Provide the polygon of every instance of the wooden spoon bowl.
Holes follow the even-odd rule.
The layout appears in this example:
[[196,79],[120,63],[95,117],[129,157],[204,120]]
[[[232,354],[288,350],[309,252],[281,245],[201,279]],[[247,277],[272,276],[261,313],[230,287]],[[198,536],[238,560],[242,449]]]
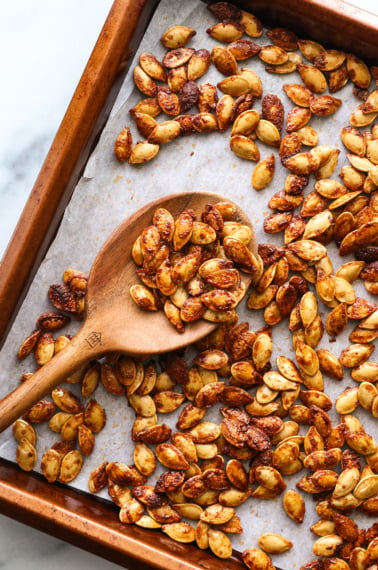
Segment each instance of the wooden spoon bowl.
[[[29,379],[4,398],[0,403],[0,433],[8,426],[61,383],[73,372],[89,362],[109,352],[117,351],[129,354],[142,359],[153,354],[174,351],[197,341],[211,332],[217,325],[201,319],[187,325],[184,333],[179,333],[169,322],[162,311],[148,313],[137,306],[132,299],[129,292],[130,286],[138,282],[136,267],[131,254],[132,245],[143,229],[150,225],[154,211],[159,207],[165,207],[175,218],[184,210],[190,208],[197,212],[203,211],[206,204],[231,200],[217,194],[201,192],[175,194],[149,203],[124,221],[111,235],[99,252],[94,262],[89,276],[86,300],[86,312],[83,324],[66,348],[55,356]],[[252,252],[256,254],[257,246],[252,224],[241,208],[236,205],[236,212],[234,219],[251,227],[253,236],[249,246]],[[248,288],[251,276],[243,273],[242,278]]]

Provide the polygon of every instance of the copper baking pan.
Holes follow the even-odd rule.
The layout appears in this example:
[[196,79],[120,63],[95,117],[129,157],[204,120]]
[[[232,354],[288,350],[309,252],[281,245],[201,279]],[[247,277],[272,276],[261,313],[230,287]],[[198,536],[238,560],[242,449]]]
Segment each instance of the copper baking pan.
[[[38,267],[58,228],[62,214],[108,116],[133,56],[159,0],[115,0],[75,92],[39,174],[0,266],[0,340],[2,344]],[[209,553],[201,551],[194,546],[175,543],[163,534],[119,523],[117,509],[107,502],[58,484],[50,485],[37,474],[21,472],[15,464],[0,459],[0,512],[22,522],[126,567],[136,569],[159,568],[169,570],[220,569],[230,570],[244,567],[238,554],[226,561],[217,559]],[[369,63],[374,63],[378,50],[378,17],[339,0],[271,0],[235,1],[235,3],[259,16],[266,25],[290,27],[302,37],[312,38],[330,47],[351,51]]]

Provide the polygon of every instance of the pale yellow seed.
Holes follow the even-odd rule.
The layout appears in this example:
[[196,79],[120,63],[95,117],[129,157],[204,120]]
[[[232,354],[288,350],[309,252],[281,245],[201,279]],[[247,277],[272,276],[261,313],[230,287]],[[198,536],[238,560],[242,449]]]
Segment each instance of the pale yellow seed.
[[289,550],[293,547],[293,543],[278,533],[265,533],[259,536],[258,541],[259,546],[266,552],[272,554],[279,554],[285,552]]

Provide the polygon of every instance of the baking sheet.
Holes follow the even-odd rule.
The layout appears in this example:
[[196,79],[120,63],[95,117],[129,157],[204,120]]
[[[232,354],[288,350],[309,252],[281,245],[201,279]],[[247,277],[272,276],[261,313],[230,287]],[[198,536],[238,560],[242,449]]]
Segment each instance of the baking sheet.
[[[33,361],[16,362],[15,354],[20,343],[34,328],[38,314],[51,309],[46,293],[51,283],[60,282],[64,269],[71,266],[88,273],[96,253],[113,229],[127,216],[150,200],[175,192],[201,190],[223,194],[242,205],[255,225],[258,242],[282,245],[282,235],[266,235],[262,226],[264,218],[271,212],[267,206],[270,196],[282,189],[287,170],[280,168],[276,150],[258,141],[262,158],[275,152],[277,168],[272,185],[259,193],[251,188],[251,176],[255,164],[237,157],[229,149],[230,130],[225,133],[197,134],[178,139],[162,147],[156,159],[139,167],[120,163],[113,157],[113,144],[118,133],[126,124],[132,128],[134,141],[141,139],[128,112],[143,96],[135,89],[132,77],[133,64],[121,90],[100,140],[89,161],[67,209],[58,234],[38,272],[0,355],[0,365],[2,372],[0,398],[17,386],[21,374],[33,370]],[[281,506],[282,496],[274,500],[260,501],[252,498],[236,509],[244,528],[243,535],[230,536],[237,551],[256,546],[258,536],[265,531],[277,532],[292,540],[295,546],[287,553],[273,557],[275,564],[285,568],[296,568],[313,557],[311,547],[314,537],[308,527],[318,519],[311,496],[304,494],[308,505],[304,523],[298,526],[284,514]],[[82,472],[70,485],[74,488],[86,491],[89,473],[104,460],[132,463],[133,445],[129,434],[134,414],[124,397],[116,397],[106,392],[100,384],[94,396],[107,411],[107,427],[97,436],[94,453],[85,460]],[[204,31],[216,21],[202,2],[195,0],[173,5],[169,0],[163,0],[159,5],[136,55],[135,64],[141,52],[149,52],[161,59],[166,51],[158,41],[165,29],[177,22],[197,29],[197,34],[189,45],[210,50],[218,43]],[[313,117],[310,123],[320,134],[319,144],[337,144],[341,151],[338,168],[332,177],[337,178],[338,169],[348,163],[343,147],[335,135],[348,121],[349,114],[359,102],[352,93],[352,84],[335,94],[344,101],[336,114],[328,118]],[[282,89],[282,84],[301,82],[298,73],[282,76],[266,73],[264,64],[257,57],[240,63],[240,67],[252,67],[263,79],[264,93],[277,93],[285,106],[285,115],[292,106]],[[293,355],[291,336],[286,320],[273,328],[274,351],[272,363],[279,354]],[[325,378],[325,391],[334,400],[344,388],[355,384],[346,368],[343,383]],[[318,347],[328,348],[338,356],[347,343],[352,324],[331,344],[326,334]],[[45,426],[37,426],[39,458],[58,438]],[[11,460],[15,458],[15,444],[9,429],[0,436],[0,456]],[[253,331],[264,325],[261,312],[247,310],[244,302],[239,311],[241,321],[248,320]],[[215,84],[223,78],[212,65],[198,83],[210,82]],[[374,433],[373,419],[360,408],[356,413],[363,421],[368,433]],[[338,266],[351,258],[340,258],[332,244],[328,249],[336,271]],[[294,476],[284,478],[290,488],[295,488],[296,481],[304,474],[305,470]],[[161,416],[161,420],[175,428],[176,414]],[[220,422],[218,409],[207,411],[206,419]],[[372,524],[359,513],[352,514],[360,526]],[[357,294],[369,298],[362,284],[356,283]],[[265,35],[253,41],[262,44],[270,43]],[[312,191],[315,180],[311,180],[304,193]],[[161,473],[158,469],[150,481],[152,485]],[[320,309],[324,319],[328,310],[321,305]],[[257,99],[253,107],[260,111],[261,105]],[[73,333],[77,324],[73,323],[67,331]],[[74,392],[79,387],[68,385]],[[331,412],[336,424],[339,419]],[[100,495],[107,498],[104,490]]]

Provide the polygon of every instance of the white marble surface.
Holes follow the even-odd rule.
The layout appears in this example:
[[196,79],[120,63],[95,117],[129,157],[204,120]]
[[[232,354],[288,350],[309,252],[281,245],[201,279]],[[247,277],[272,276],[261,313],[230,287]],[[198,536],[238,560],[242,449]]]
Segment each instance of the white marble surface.
[[44,159],[95,43],[112,4],[112,0],[66,0],[62,2],[46,0],[13,0],[0,2],[0,40],[1,66],[0,117],[0,258],[3,253]]
[[[62,2],[47,0],[14,0],[0,3],[0,53],[2,53],[0,103],[0,256],[1,258],[44,158],[110,8],[113,0],[66,0]],[[0,569],[13,570],[26,567],[30,570],[57,570],[63,568],[86,570],[113,570],[118,566],[8,518],[0,514]],[[372,12],[378,13],[376,0],[352,0],[353,4]]]

